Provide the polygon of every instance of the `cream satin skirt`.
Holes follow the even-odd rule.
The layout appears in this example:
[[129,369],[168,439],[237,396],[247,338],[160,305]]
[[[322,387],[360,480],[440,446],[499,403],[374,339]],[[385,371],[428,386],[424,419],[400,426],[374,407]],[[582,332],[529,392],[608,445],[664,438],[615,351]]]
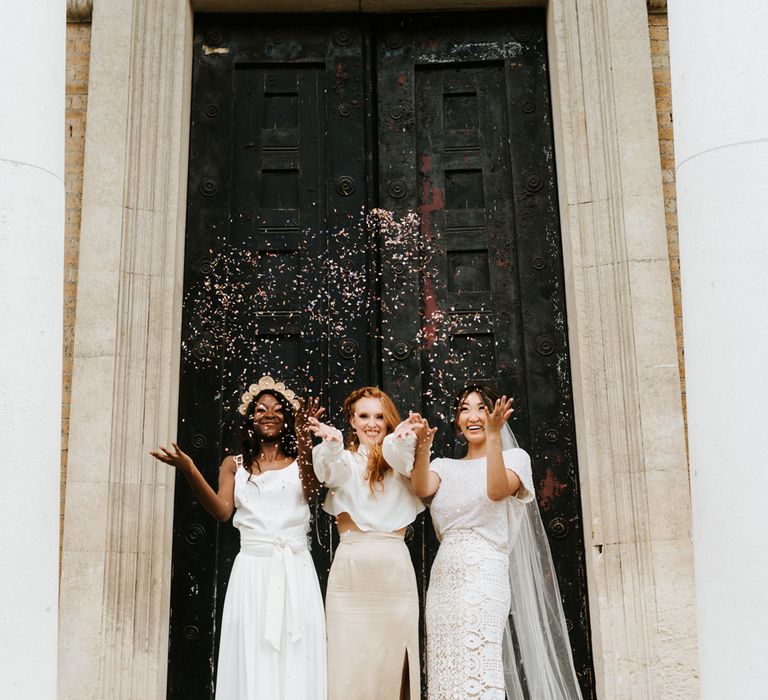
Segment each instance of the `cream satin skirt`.
[[394,533],[354,532],[343,534],[332,563],[326,594],[326,610],[328,653],[328,700],[399,700],[405,662],[407,657],[410,681],[402,696],[411,700],[420,700],[420,674],[418,632],[419,608],[415,574],[408,550],[401,536]]

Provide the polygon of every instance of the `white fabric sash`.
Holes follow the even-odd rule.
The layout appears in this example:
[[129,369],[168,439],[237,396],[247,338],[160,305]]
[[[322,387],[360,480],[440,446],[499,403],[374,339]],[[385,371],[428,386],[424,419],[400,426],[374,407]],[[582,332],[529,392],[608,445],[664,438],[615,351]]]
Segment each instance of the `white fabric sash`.
[[299,599],[297,585],[296,564],[294,554],[307,549],[307,539],[303,530],[294,534],[284,534],[276,536],[259,536],[250,534],[246,537],[241,536],[241,553],[253,556],[271,557],[271,561],[266,604],[266,613],[264,635],[265,639],[274,649],[279,651],[284,624],[291,641],[295,641],[301,637],[300,622]]

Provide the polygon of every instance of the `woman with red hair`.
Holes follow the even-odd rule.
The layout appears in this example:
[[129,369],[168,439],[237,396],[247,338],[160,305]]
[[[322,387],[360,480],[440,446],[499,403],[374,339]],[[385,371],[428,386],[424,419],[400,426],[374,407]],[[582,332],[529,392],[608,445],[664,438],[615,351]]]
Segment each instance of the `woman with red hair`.
[[352,392],[344,402],[344,410],[351,428],[345,447],[342,432],[331,426],[310,418],[310,428],[322,441],[313,450],[313,464],[316,475],[329,489],[323,508],[335,517],[340,539],[331,567],[326,596],[329,700],[418,700],[420,696],[418,625],[419,608],[415,573],[404,539],[405,529],[425,507],[410,487],[410,464],[407,469],[397,459],[390,463],[384,460],[381,445],[387,435],[396,432],[415,444],[409,421],[401,422],[399,413],[388,395],[376,387],[363,387]]

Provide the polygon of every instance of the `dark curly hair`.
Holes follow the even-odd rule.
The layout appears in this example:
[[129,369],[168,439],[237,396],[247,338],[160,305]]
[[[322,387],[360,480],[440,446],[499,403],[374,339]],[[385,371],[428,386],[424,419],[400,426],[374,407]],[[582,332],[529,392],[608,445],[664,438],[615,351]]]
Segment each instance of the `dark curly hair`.
[[280,402],[283,408],[285,420],[282,433],[280,435],[280,445],[287,456],[294,457],[298,456],[298,449],[295,425],[295,414],[289,401],[279,392],[272,389],[265,389],[251,400],[241,422],[241,434],[240,445],[244,468],[252,475],[255,466],[256,473],[261,473],[258,457],[261,446],[261,442],[254,428],[254,412],[259,400],[263,395],[268,394]]

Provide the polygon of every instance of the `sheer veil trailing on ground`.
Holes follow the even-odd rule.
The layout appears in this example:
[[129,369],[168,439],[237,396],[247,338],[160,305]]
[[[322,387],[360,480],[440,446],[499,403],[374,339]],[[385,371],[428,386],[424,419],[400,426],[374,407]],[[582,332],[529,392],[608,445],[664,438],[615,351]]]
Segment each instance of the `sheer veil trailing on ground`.
[[[523,518],[509,513],[510,526],[520,520],[519,532],[511,532],[512,546],[510,554],[509,576],[512,594],[510,612],[503,645],[506,693],[509,700],[581,700],[581,694],[575,672],[564,615],[548,542],[539,511],[536,498],[526,505],[510,501],[509,509],[524,508]],[[505,425],[502,431],[502,450],[517,448],[518,444],[509,426]]]

